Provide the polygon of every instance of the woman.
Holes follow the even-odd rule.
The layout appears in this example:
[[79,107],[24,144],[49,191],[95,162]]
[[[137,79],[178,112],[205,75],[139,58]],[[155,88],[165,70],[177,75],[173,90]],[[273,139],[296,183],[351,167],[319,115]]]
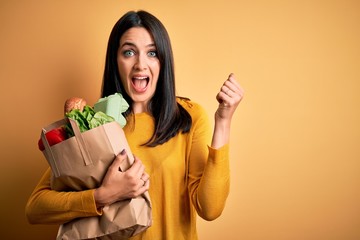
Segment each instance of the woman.
[[243,91],[232,73],[225,82],[216,97],[219,106],[215,114],[215,125],[210,146],[211,133],[206,113],[202,107],[188,99],[175,97],[175,90],[173,58],[170,41],[166,30],[160,21],[152,15],[144,11],[126,13],[114,26],[109,39],[102,91],[103,97],[120,91],[131,107],[126,114],[129,123],[123,128],[132,151],[136,157],[133,166],[126,172],[118,172],[118,166],[126,157],[125,151],[118,155],[110,167],[100,188],[77,192],[58,192],[51,190],[49,181],[50,177],[50,170],[47,171],[29,199],[26,210],[30,223],[54,223],[61,224],[75,218],[100,215],[102,206],[124,199],[138,196],[148,190],[152,203],[153,225],[144,232],[132,239],[165,239],[170,240],[197,239],[196,226],[196,214],[207,220],[214,220],[222,213],[229,190],[229,140],[231,120],[234,112],[243,96]]

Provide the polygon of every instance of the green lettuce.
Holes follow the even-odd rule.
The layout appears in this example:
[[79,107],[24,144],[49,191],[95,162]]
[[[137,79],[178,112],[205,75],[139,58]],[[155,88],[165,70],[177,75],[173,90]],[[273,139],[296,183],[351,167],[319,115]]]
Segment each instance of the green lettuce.
[[[80,130],[80,132],[83,132],[114,121],[116,120],[112,117],[100,111],[96,112],[95,112],[93,108],[88,105],[84,107],[83,111],[77,110],[79,109],[74,109],[66,114],[66,117],[75,120]],[[69,122],[65,127],[68,137],[70,137],[74,136],[74,132]]]

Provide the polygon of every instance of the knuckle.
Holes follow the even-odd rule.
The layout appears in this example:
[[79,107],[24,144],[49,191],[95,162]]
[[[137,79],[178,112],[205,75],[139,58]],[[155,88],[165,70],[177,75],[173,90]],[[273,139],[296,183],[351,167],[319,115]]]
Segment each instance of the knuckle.
[[132,185],[137,183],[137,181],[136,177],[132,174],[127,173],[126,175],[126,179],[128,183]]

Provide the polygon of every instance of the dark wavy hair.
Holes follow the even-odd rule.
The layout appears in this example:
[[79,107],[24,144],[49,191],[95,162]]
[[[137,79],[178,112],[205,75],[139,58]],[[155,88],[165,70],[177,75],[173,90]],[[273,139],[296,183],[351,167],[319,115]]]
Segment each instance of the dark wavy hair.
[[[189,132],[192,122],[190,114],[176,101],[174,67],[173,52],[168,34],[162,23],[153,15],[145,11],[130,11],[121,17],[114,26],[111,32],[108,43],[106,57],[102,88],[102,98],[115,93],[121,93],[130,106],[132,106],[132,100],[126,92],[122,84],[118,70],[117,55],[121,36],[129,29],[133,27],[144,27],[152,36],[154,40],[160,65],[160,72],[155,93],[149,103],[149,110],[155,121],[155,130],[150,140],[143,145],[153,147],[165,143],[180,132],[185,133]],[[131,108],[125,114],[126,117],[132,112]]]

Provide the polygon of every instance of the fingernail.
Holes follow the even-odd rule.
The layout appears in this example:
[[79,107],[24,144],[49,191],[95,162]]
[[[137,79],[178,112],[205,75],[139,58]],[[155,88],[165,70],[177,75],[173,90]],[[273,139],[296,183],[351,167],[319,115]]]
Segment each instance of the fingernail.
[[126,154],[126,150],[124,148],[120,153],[121,155],[125,155]]

